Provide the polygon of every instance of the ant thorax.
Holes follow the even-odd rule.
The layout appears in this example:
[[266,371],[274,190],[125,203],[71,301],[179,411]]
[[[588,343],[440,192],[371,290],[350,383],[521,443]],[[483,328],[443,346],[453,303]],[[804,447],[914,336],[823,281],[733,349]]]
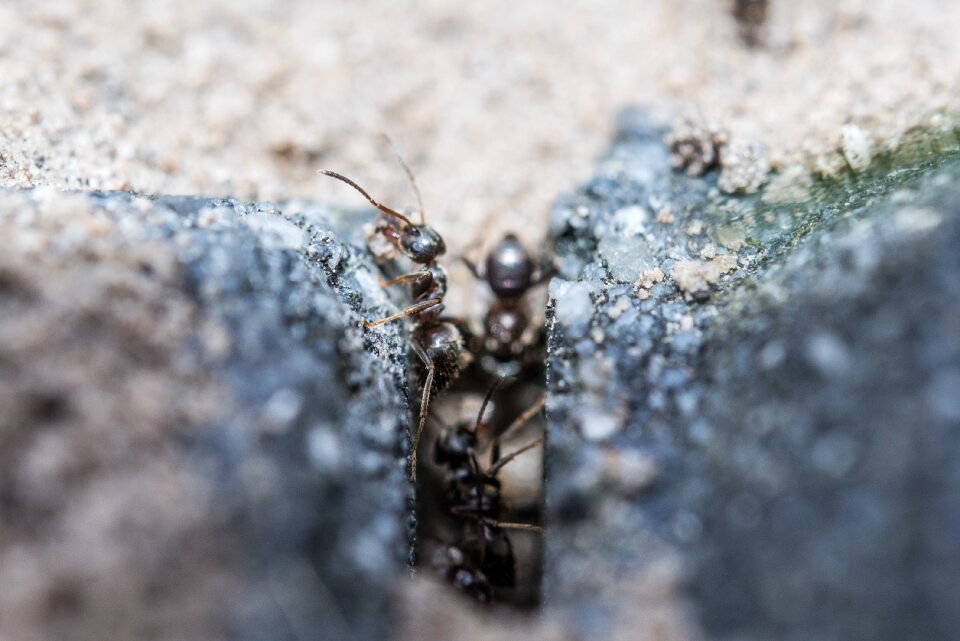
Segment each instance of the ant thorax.
[[429,272],[430,278],[426,278],[414,282],[411,293],[414,301],[430,298],[436,298],[440,299],[444,298],[448,290],[448,284],[447,273],[444,267],[438,263],[435,262],[425,267],[424,271]]

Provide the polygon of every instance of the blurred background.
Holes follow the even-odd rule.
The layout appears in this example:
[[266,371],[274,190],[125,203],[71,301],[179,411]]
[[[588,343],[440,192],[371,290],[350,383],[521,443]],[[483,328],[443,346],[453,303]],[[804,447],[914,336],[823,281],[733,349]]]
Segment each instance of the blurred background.
[[379,132],[395,136],[420,180],[430,218],[455,252],[504,228],[518,229],[529,243],[541,239],[552,198],[589,176],[593,162],[608,145],[614,114],[626,104],[643,104],[662,109],[678,120],[689,117],[716,123],[735,141],[761,144],[774,170],[796,165],[827,172],[836,169],[841,126],[852,121],[879,145],[893,144],[904,131],[956,106],[959,50],[953,45],[960,6],[950,1],[840,0],[770,3],[754,47],[739,37],[731,0],[691,0],[519,3],[502,0],[471,4],[446,0],[333,2],[173,0],[144,2],[66,0],[48,3],[7,0],[0,7],[0,185],[134,190],[146,193],[184,193],[266,199],[300,197],[362,205],[345,187],[317,177],[314,170],[326,166],[351,176],[389,204],[412,206],[412,197]]

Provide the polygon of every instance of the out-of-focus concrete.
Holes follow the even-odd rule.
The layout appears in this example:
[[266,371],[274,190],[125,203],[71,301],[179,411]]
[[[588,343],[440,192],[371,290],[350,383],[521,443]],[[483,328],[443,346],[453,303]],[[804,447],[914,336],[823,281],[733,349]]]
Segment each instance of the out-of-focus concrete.
[[[466,4],[449,0],[351,2],[179,0],[145,5],[117,0],[70,0],[48,4],[16,0],[0,4],[0,185],[111,189],[272,199],[295,197],[360,204],[356,194],[313,173],[324,166],[355,177],[377,197],[401,207],[413,202],[402,175],[377,135],[384,130],[396,136],[418,175],[430,216],[456,252],[475,240],[494,242],[505,228],[514,228],[531,245],[541,240],[553,197],[588,177],[611,134],[611,116],[627,104],[648,104],[675,117],[692,116],[727,129],[731,145],[757,144],[774,170],[805,168],[832,173],[845,166],[841,148],[890,147],[914,126],[950,126],[958,109],[960,54],[955,35],[960,4],[935,0],[811,0],[801,3],[772,0],[759,46],[747,47],[738,35],[730,0],[683,0],[516,3],[505,0]],[[451,309],[475,307],[454,287]],[[469,284],[467,273],[456,270],[454,283]]]
[[[695,177],[672,171],[658,125],[643,113],[627,113],[616,144],[592,181],[559,203],[551,225],[561,274],[550,285],[545,593],[548,611],[568,621],[584,640],[624,634],[642,617],[630,587],[640,577],[656,576],[689,627],[666,638],[859,641],[954,638],[960,607],[953,581],[960,569],[960,396],[960,160],[956,152],[882,159],[863,173],[813,184],[805,202],[768,204],[759,196],[728,198],[717,191],[718,171]],[[957,146],[949,137],[928,145]]]
[[405,344],[398,326],[363,333],[358,320],[394,309],[377,285],[376,272],[354,232],[328,208],[290,202],[282,207],[189,197],[139,198],[123,193],[67,194],[34,190],[0,193],[0,545],[0,639],[14,641],[130,639],[370,639],[387,634],[388,590],[406,574],[410,549],[411,490],[406,474]]

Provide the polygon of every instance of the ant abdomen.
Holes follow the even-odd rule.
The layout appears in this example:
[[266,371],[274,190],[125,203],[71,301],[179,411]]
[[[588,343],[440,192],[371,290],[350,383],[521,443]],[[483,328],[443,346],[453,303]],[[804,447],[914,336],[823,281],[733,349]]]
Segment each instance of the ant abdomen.
[[489,577],[491,582],[502,587],[510,588],[516,586],[516,561],[512,545],[508,536],[503,529],[485,527],[485,551],[482,569],[485,575]]
[[465,348],[463,335],[454,323],[447,321],[442,321],[434,325],[419,324],[412,329],[412,340],[423,349],[428,360],[432,365],[433,370],[431,394],[447,388],[450,383],[466,365],[467,356]]

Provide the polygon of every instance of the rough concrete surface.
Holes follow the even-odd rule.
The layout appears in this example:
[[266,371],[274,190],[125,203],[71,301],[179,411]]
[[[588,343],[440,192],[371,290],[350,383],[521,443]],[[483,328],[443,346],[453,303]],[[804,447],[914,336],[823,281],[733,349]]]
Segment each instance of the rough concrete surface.
[[[583,638],[606,638],[635,629],[636,601],[628,587],[640,577],[656,574],[679,608],[675,622],[689,626],[683,633],[651,638],[882,640],[955,638],[960,607],[952,582],[960,570],[960,405],[960,189],[960,160],[954,150],[936,156],[891,158],[873,171],[815,184],[804,203],[769,205],[755,197],[728,198],[717,190],[718,171],[694,177],[672,170],[659,125],[641,111],[624,116],[618,141],[592,181],[557,205],[551,225],[561,272],[550,288],[551,321],[548,390],[547,570],[544,580],[548,609],[567,619]],[[956,150],[957,140],[949,136],[938,144]]]
[[0,639],[14,641],[61,639],[370,639],[385,634],[387,591],[408,572],[411,495],[405,472],[405,350],[396,327],[363,334],[358,318],[394,309],[378,287],[367,254],[333,230],[344,228],[330,209],[291,202],[282,206],[186,197],[143,198],[124,193],[57,193],[50,190],[0,191],[0,480]]

